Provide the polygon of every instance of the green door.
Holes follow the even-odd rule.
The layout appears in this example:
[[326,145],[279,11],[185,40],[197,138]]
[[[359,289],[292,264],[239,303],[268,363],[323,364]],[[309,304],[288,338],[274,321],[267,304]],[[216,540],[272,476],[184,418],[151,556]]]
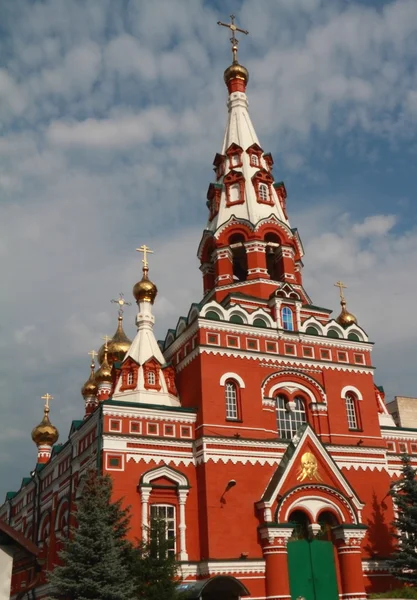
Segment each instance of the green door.
[[296,600],[300,597],[306,600],[339,600],[332,542],[317,540],[302,540],[288,541],[288,563],[290,584],[291,600]]

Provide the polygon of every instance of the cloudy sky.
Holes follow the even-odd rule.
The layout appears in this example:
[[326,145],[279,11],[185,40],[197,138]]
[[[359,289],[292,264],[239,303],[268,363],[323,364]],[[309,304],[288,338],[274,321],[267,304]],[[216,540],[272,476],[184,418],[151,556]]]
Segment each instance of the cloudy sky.
[[[286,182],[291,225],[299,228],[306,250],[304,278],[314,303],[338,310],[338,294],[332,283],[341,278],[347,283],[348,304],[373,341],[377,383],[384,386],[388,395],[417,395],[415,326],[417,243],[416,231],[417,87],[417,0],[82,0],[0,0],[0,390],[2,407],[0,431],[0,496],[16,487],[33,466],[37,455],[29,433],[42,415],[41,395],[49,391],[54,397],[51,415],[65,441],[71,420],[84,415],[80,388],[88,374],[88,351],[99,346],[101,335],[114,333],[117,309],[109,301],[123,291],[128,299],[142,267],[135,248],[144,242],[155,249],[150,271],[161,292],[155,305],[157,337],[162,338],[193,301],[200,301],[202,289],[195,252],[206,220],[205,194],[212,177],[212,159],[221,146],[226,117],[226,91],[221,75],[230,62],[228,32],[215,24],[232,13],[251,34],[241,42],[240,60],[251,71],[248,93],[252,118],[263,148],[275,157],[275,178]],[[126,310],[126,332],[134,334],[134,306]]]

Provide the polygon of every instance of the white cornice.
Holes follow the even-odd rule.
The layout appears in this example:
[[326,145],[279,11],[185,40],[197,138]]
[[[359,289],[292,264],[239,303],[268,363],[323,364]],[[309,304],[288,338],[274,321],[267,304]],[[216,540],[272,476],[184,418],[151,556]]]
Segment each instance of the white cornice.
[[389,440],[408,440],[413,441],[417,440],[417,429],[414,431],[406,431],[399,429],[394,428],[391,430],[381,429],[382,435],[383,438]]
[[138,418],[162,421],[193,423],[196,421],[196,414],[172,410],[164,410],[140,407],[120,406],[110,405],[103,404],[103,415],[110,416],[114,416],[139,419]]

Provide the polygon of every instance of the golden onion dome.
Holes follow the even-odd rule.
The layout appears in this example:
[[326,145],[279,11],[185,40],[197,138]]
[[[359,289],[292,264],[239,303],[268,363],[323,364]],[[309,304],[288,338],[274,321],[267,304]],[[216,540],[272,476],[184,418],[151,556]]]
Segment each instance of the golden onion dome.
[[[123,327],[123,315],[119,313],[118,320],[118,327],[112,339],[108,343],[108,352],[107,359],[110,366],[117,361],[122,362],[132,342],[125,333]],[[98,353],[98,360],[101,365],[103,361],[105,350],[105,344],[103,344]]]
[[81,393],[84,399],[88,397],[95,396],[97,392],[97,385],[95,381],[95,364],[92,360],[90,368],[91,370],[89,378],[85,383],[81,389]]
[[111,383],[112,381],[112,368],[110,364],[109,366],[107,352],[108,354],[107,344],[105,344],[103,361],[99,369],[96,371],[94,379],[97,385],[104,382]]
[[346,302],[347,301],[343,300],[341,302],[342,310],[340,314],[337,318],[336,320],[341,326],[345,328],[353,324],[357,324],[357,320],[355,316],[346,309]]
[[144,265],[143,270],[143,276],[141,280],[133,286],[133,294],[137,302],[149,302],[152,304],[154,303],[157,293],[157,288],[155,284],[149,280],[148,275],[148,267]]
[[31,435],[33,440],[37,446],[44,445],[53,446],[57,442],[59,435],[57,428],[53,425],[51,423],[49,419],[49,413],[50,411],[49,406],[44,406],[44,416],[42,420],[32,431]]
[[224,80],[227,86],[232,79],[242,79],[247,83],[249,79],[249,73],[247,69],[242,65],[240,65],[237,61],[232,63],[224,72]]

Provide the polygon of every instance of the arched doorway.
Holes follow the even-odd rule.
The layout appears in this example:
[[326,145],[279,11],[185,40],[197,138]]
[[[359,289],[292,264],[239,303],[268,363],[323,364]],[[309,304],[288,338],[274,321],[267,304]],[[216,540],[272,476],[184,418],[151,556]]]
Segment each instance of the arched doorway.
[[241,582],[235,578],[230,576],[216,576],[206,580],[189,583],[185,582],[179,585],[178,590],[184,600],[238,600],[242,597],[248,596],[250,593],[246,587]]
[[331,537],[331,528],[338,522],[331,513],[321,513],[318,523],[312,524],[309,515],[301,510],[294,510],[290,515],[289,521],[294,524],[293,534],[287,545],[290,589],[292,600],[296,600],[301,597],[307,600],[338,600],[339,596],[334,555],[334,549]]

